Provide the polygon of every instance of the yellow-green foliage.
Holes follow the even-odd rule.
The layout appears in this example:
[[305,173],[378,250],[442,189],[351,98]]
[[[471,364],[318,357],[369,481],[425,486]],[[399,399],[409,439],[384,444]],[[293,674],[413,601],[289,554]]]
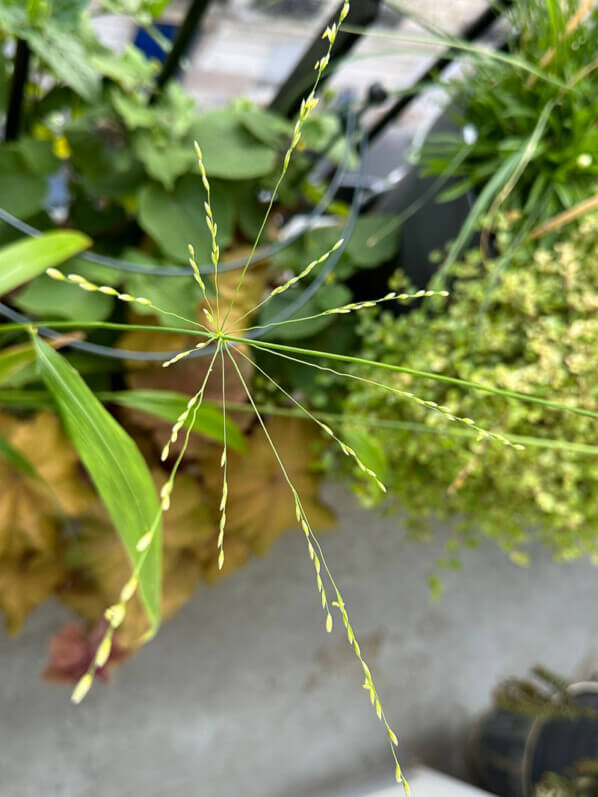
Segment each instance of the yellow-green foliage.
[[[550,240],[516,245],[504,219],[496,236],[497,257],[484,263],[478,248],[470,252],[455,268],[449,299],[432,298],[416,311],[399,317],[373,309],[362,321],[363,357],[518,391],[596,411],[598,405],[598,214],[566,228]],[[432,516],[460,516],[459,533],[449,547],[455,547],[459,538],[472,543],[482,534],[493,539],[520,564],[528,560],[521,547],[535,538],[548,545],[559,560],[598,555],[598,461],[594,453],[531,445],[521,451],[459,431],[442,416],[418,404],[355,381],[345,407],[346,413],[391,420],[391,428],[373,425],[370,440],[387,459],[386,484],[399,503],[417,522]],[[457,415],[471,417],[478,424],[515,440],[522,435],[595,445],[598,434],[597,420],[536,405],[510,401],[503,397],[404,374],[391,375],[392,385],[448,407]],[[363,367],[355,373],[369,377],[373,372]],[[501,256],[508,248],[511,254],[506,265]]]

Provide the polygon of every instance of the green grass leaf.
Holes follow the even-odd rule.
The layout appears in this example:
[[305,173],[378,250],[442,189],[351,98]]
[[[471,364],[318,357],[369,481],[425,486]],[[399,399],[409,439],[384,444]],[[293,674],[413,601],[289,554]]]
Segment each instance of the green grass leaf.
[[277,161],[277,152],[250,134],[237,117],[234,107],[206,112],[200,115],[193,126],[193,136],[198,142],[202,150],[208,176],[231,180],[244,180],[265,176],[273,170]]
[[0,353],[0,386],[7,383],[18,373],[35,360],[35,352],[31,343],[23,343],[9,347]]
[[449,271],[471,239],[488,207],[515,172],[521,159],[521,153],[515,152],[507,159],[480,193],[454,241],[451,246],[444,263],[438,273],[436,279],[442,274]]
[[[139,590],[154,631],[158,627],[160,616],[161,594],[161,529],[160,508],[151,474],[135,443],[101,404],[73,367],[40,338],[36,336],[34,342],[40,373],[58,408],[69,436],[91,477],[117,530],[133,564],[143,561],[139,575]],[[157,521],[158,525],[149,548],[140,554],[135,545]]]
[[43,31],[31,29],[22,32],[31,47],[45,64],[52,70],[59,80],[69,86],[82,97],[91,102],[97,100],[100,92],[100,75],[91,63],[84,45],[71,31],[62,30],[57,24],[45,24]]
[[0,251],[0,295],[4,294],[37,276],[48,268],[59,264],[90,246],[92,242],[86,235],[75,231],[51,231],[38,237],[17,242],[4,247]]
[[[172,391],[154,390],[127,390],[129,391],[105,393],[100,394],[101,400],[144,412],[175,424],[179,416],[184,410],[191,396]],[[197,411],[192,431],[223,443],[223,420],[222,413],[215,406],[202,406]],[[232,449],[242,452],[246,449],[245,439],[239,427],[227,416],[227,445]]]
[[7,441],[4,437],[0,436],[0,457],[4,458],[12,465],[27,475],[33,478],[39,479],[39,476],[31,463],[15,448]]

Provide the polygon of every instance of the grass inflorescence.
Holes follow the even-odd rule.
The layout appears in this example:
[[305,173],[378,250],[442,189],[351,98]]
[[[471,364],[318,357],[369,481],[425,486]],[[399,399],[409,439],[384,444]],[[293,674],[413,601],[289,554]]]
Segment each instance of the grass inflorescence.
[[[358,453],[329,424],[314,414],[282,386],[260,365],[254,364],[248,352],[252,351],[330,372],[337,376],[364,382],[422,406],[459,425],[466,435],[473,434],[486,442],[522,448],[521,443],[511,441],[496,431],[484,429],[473,419],[456,415],[451,409],[401,389],[395,384],[353,373],[350,369],[357,365],[402,372],[402,367],[260,340],[245,334],[252,330],[296,323],[323,315],[359,312],[383,303],[398,303],[438,294],[446,296],[446,291],[419,291],[413,294],[391,292],[378,299],[355,302],[325,310],[320,314],[257,326],[243,326],[241,322],[250,323],[258,311],[274,297],[294,287],[344,244],[342,239],[308,265],[297,275],[276,287],[242,315],[232,313],[293,156],[300,142],[305,122],[317,104],[316,91],[340,28],[349,13],[349,2],[342,5],[337,21],[326,29],[324,36],[328,43],[327,51],[315,64],[316,77],[312,89],[302,103],[281,168],[261,225],[230,299],[224,307],[218,280],[220,256],[217,221],[212,210],[210,184],[200,144],[194,145],[205,193],[205,222],[210,232],[213,294],[208,291],[196,262],[193,247],[189,247],[190,275],[199,286],[204,300],[204,323],[166,311],[145,297],[121,293],[110,286],[98,285],[76,274],[65,275],[57,269],[48,269],[48,276],[60,280],[68,280],[83,290],[110,294],[122,302],[140,305],[184,322],[186,333],[199,337],[198,345],[176,354],[161,364],[167,369],[207,348],[209,363],[200,386],[174,424],[162,451],[162,461],[166,462],[183,429],[184,437],[180,450],[160,491],[160,509],[154,521],[137,542],[137,550],[141,553],[131,576],[121,590],[119,602],[106,609],[107,629],[89,669],[75,687],[72,698],[77,703],[83,699],[93,683],[95,671],[106,663],[110,652],[113,635],[125,617],[128,602],[136,594],[140,572],[163,513],[168,512],[175,478],[187,449],[195,418],[204,400],[207,383],[217,361],[222,367],[222,411],[224,426],[221,460],[222,488],[219,506],[218,567],[222,569],[225,559],[226,510],[228,497],[226,419],[228,409],[224,363],[230,361],[259,425],[263,431],[294,501],[297,524],[304,533],[308,556],[313,566],[316,585],[320,597],[325,631],[332,632],[335,615],[339,620],[362,670],[365,689],[378,718],[383,724],[393,755],[396,777],[409,795],[409,788],[396,755],[397,737],[386,715],[370,669],[364,658],[343,596],[332,574],[321,546],[314,532],[300,495],[268,430],[268,426],[237,361],[238,357],[249,359],[257,370],[294,409],[308,417],[356,466],[366,479],[370,479],[382,491],[387,491],[378,474],[364,463]],[[424,376],[452,381],[462,386],[491,392],[508,393],[485,386],[420,372]],[[511,397],[551,404],[545,401],[512,393]],[[329,361],[344,362],[346,367],[331,368]]]

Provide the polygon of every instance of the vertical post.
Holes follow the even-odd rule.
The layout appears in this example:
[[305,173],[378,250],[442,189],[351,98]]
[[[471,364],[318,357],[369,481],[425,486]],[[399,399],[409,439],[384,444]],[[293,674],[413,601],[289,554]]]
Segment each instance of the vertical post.
[[30,55],[30,50],[28,45],[23,39],[18,39],[16,48],[11,85],[6,118],[5,135],[5,141],[11,141],[16,140],[19,135],[21,124],[22,108],[29,67]]
[[[471,21],[461,32],[459,36],[467,41],[473,41],[486,32],[501,14],[512,4],[513,0],[503,0],[501,7],[492,6]],[[372,126],[368,132],[369,140],[373,141],[413,100],[416,96],[413,92],[401,96],[390,106]],[[446,54],[441,56],[418,78],[418,82],[424,82],[435,77],[435,75],[451,64],[454,58],[454,52],[448,45]]]
[[161,71],[156,80],[156,89],[151,97],[154,101],[158,93],[176,74],[179,67],[180,59],[184,56],[188,49],[209,3],[209,0],[191,0],[189,7]]

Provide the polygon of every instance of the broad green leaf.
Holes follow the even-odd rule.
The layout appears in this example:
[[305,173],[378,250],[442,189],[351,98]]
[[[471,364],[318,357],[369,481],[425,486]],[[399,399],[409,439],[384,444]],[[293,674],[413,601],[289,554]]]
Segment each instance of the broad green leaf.
[[315,116],[309,116],[304,125],[302,135],[307,147],[317,151],[321,150],[331,143],[334,138],[341,133],[341,126],[338,115],[330,113],[322,113]]
[[[84,117],[75,121],[66,129],[65,134],[71,150],[71,159],[75,168],[82,176],[82,185],[90,194],[108,198],[127,196],[137,192],[146,179],[143,167],[131,149],[110,145],[96,128],[93,118]],[[80,200],[74,204],[74,213],[78,211]],[[95,208],[95,212],[101,218],[103,214]],[[105,212],[110,212],[110,208],[106,208]]]
[[50,0],[28,0],[27,5],[27,10],[31,21],[40,22],[44,22],[47,17],[51,15],[52,19],[60,23],[61,27],[72,28],[76,25],[82,13],[89,4],[88,0]]
[[140,99],[132,98],[117,90],[113,90],[110,94],[114,107],[128,128],[132,130],[139,128],[151,128],[155,121],[156,114],[154,108],[142,102]]
[[44,176],[57,171],[60,166],[60,162],[53,152],[52,142],[49,140],[39,140],[29,137],[23,137],[14,145],[14,149],[20,153],[24,162],[33,174],[37,176]]
[[151,85],[151,81],[156,71],[156,62],[148,60],[138,48],[130,44],[125,49],[121,55],[108,51],[91,55],[90,59],[93,66],[106,77],[110,79],[128,91],[134,91]]
[[[34,341],[41,377],[54,398],[69,436],[91,477],[134,565],[143,562],[139,575],[139,590],[154,632],[159,623],[161,600],[161,523],[159,502],[150,472],[135,443],[97,399],[75,369],[37,335]],[[141,554],[136,549],[137,542],[158,522],[151,546]]]
[[[202,300],[202,294],[198,284],[193,280],[183,277],[157,277],[149,275],[132,273],[127,276],[124,282],[126,292],[136,296],[145,297],[166,312],[156,312],[152,307],[136,306],[136,313],[143,314],[157,315],[163,325],[170,326],[173,319],[168,313],[175,313],[182,317],[190,319],[191,323],[187,324],[178,318],[177,325],[182,326],[194,327],[194,320],[197,316],[199,304]],[[150,262],[148,258],[141,256],[136,251],[137,256],[132,258],[133,261],[138,260],[146,263]]]
[[21,219],[26,219],[39,211],[43,208],[47,190],[47,184],[45,178],[22,171],[8,172],[2,171],[0,175],[0,206]]
[[277,159],[277,153],[271,148],[251,135],[240,122],[233,108],[211,111],[200,116],[193,126],[193,135],[200,145],[206,169],[209,176],[230,180],[255,178],[266,175],[274,169]]
[[[205,211],[203,205],[206,196],[200,176],[186,175],[178,181],[173,191],[168,191],[158,184],[145,185],[140,194],[139,207],[139,223],[144,230],[155,239],[166,254],[182,262],[187,262],[189,256],[188,249],[189,243],[194,246],[198,263],[208,262],[211,248],[211,237],[205,222]],[[233,202],[231,196],[222,186],[213,180],[212,189],[212,206],[215,219],[218,226],[218,245],[223,249],[231,243],[233,222]]]
[[234,108],[238,119],[251,135],[261,142],[274,149],[280,148],[286,137],[291,137],[293,130],[293,126],[288,120],[262,108],[247,100],[240,100],[235,103]]
[[100,74],[94,69],[89,60],[87,52],[81,40],[71,32],[61,29],[57,24],[45,24],[43,31],[33,30],[25,30],[22,34],[36,54],[40,57],[61,81],[70,87],[86,100],[93,101],[98,98],[100,87]]
[[[186,407],[190,396],[172,391],[150,390],[130,390],[126,391],[101,394],[102,400],[113,402],[126,407],[144,412],[170,422],[174,423]],[[197,412],[195,423],[192,427],[192,431],[223,443],[223,418],[220,410],[212,406],[201,406]],[[227,416],[227,445],[240,452],[245,450],[245,440],[240,428]]]
[[379,479],[383,482],[387,478],[388,470],[388,462],[386,453],[380,439],[371,434],[368,430],[360,429],[353,426],[343,428],[340,438],[354,449],[360,459],[366,466],[374,471]]
[[[336,282],[325,282],[317,291],[314,295],[316,303],[321,310],[327,310],[333,308],[339,307],[350,302],[353,297],[352,291],[346,285]],[[297,315],[304,315],[302,309]]]
[[399,226],[391,215],[371,214],[358,219],[346,247],[346,253],[355,264],[363,268],[376,266],[388,260],[396,253],[399,243]]
[[23,343],[14,345],[0,352],[0,386],[8,382],[24,368],[35,360],[35,352],[31,343]]
[[10,407],[14,407],[21,411],[25,409],[52,408],[53,404],[50,396],[46,391],[23,390],[18,390],[11,388],[8,390],[0,390],[0,405]]
[[[109,316],[114,304],[113,298],[102,293],[84,291],[74,284],[53,280],[45,275],[41,275],[36,279],[28,284],[13,302],[18,308],[42,318],[62,318],[80,321],[99,321],[104,320]],[[75,269],[79,273],[83,273],[85,269]]]
[[167,141],[162,144],[157,143],[150,131],[140,131],[134,138],[133,144],[135,153],[144,165],[149,175],[160,182],[168,190],[173,189],[177,178],[190,171],[196,163],[196,156],[191,146],[177,146]]
[[172,141],[174,139],[181,140],[183,136],[187,137],[186,142],[191,152],[195,152],[191,141],[188,136],[191,127],[198,117],[195,100],[179,83],[173,81],[167,84],[154,108],[156,123],[166,134],[167,138]]
[[91,245],[91,240],[84,234],[74,231],[52,231],[35,238],[28,239],[11,244],[0,249],[0,296],[5,294],[42,273],[45,269],[58,265]]

